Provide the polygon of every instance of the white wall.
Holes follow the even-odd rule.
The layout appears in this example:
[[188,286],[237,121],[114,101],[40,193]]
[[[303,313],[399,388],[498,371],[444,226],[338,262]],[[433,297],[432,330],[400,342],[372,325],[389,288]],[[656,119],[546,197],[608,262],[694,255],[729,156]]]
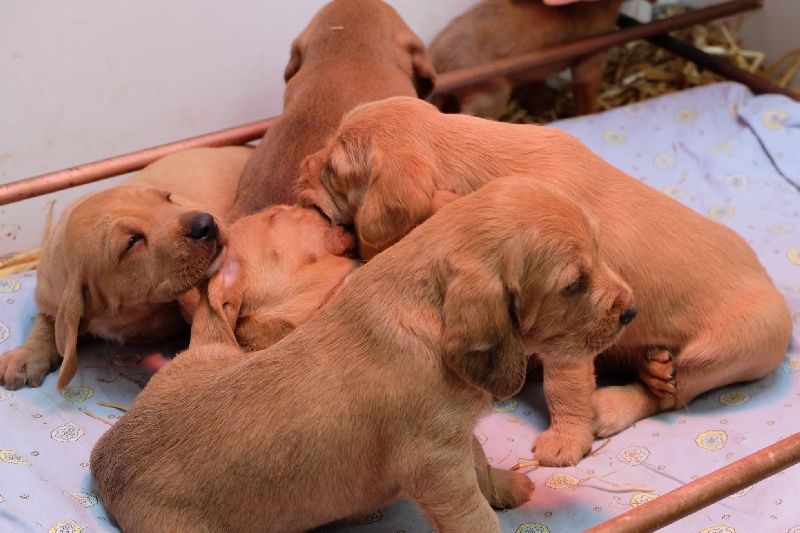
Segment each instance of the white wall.
[[[0,184],[269,117],[281,113],[283,74],[291,42],[326,0],[301,0],[282,2],[266,0],[71,0],[0,0]],[[111,185],[111,180],[0,207],[0,255],[33,249],[41,245],[48,202],[56,199],[56,212],[82,193]],[[448,20],[471,4],[473,0],[389,0],[408,24],[427,43]]]

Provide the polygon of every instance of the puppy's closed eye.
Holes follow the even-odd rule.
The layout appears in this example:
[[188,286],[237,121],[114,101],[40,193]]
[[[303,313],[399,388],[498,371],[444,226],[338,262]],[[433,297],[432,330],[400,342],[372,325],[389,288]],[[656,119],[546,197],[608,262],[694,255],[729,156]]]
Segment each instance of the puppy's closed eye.
[[587,280],[585,274],[581,273],[576,279],[566,286],[561,290],[561,294],[565,296],[570,296],[578,294],[583,292],[587,285]]
[[136,234],[129,236],[125,244],[125,246],[120,256],[120,260],[124,259],[137,245],[142,245],[145,241],[145,236],[141,234]]

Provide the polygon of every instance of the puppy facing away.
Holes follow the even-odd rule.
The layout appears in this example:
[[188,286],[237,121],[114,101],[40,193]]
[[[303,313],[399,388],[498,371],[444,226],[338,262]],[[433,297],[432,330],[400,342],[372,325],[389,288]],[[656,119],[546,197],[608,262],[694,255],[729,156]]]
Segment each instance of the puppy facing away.
[[434,89],[435,72],[421,40],[415,35],[392,7],[379,0],[334,0],[321,9],[291,45],[291,55],[284,74],[286,82],[282,115],[264,136],[255,153],[244,169],[231,218],[235,219],[275,204],[293,204],[296,199],[296,181],[302,159],[321,148],[326,137],[335,130],[344,113],[361,103],[398,95],[428,97]]
[[76,349],[79,337],[86,334],[118,342],[154,342],[175,335],[188,327],[181,314],[177,299],[214,272],[226,239],[218,221],[231,208],[241,170],[253,149],[245,147],[191,149],[167,156],[153,163],[116,187],[84,196],[66,208],[43,250],[37,272],[35,299],[39,311],[25,342],[0,356],[0,383],[13,390],[25,385],[39,386],[48,372],[63,359],[57,385],[60,390],[69,383],[77,370]]
[[[605,263],[598,247],[595,224],[582,208],[556,191],[528,177],[509,176],[447,206],[397,244],[357,270],[341,292],[313,318],[267,350],[243,354],[232,342],[191,347],[159,370],[119,422],[100,439],[91,454],[91,470],[106,508],[124,531],[306,531],[319,525],[373,511],[403,496],[415,500],[437,532],[500,532],[498,520],[490,507],[517,506],[528,499],[534,486],[525,475],[488,467],[473,432],[478,418],[490,408],[492,397],[507,398],[522,388],[529,351],[558,366],[591,358],[620,335],[634,301],[629,287]],[[235,382],[236,394],[219,394]],[[575,391],[564,391],[568,402]]]
[[[540,0],[482,0],[451,21],[430,43],[429,50],[434,67],[439,74],[533,52],[577,39],[594,36],[614,30],[622,0],[583,1],[561,6],[546,5]],[[583,57],[507,76],[499,77],[437,96],[435,102],[441,109],[490,118],[500,118],[515,87],[536,81],[570,67],[571,72],[576,113],[580,115],[598,111],[597,97],[601,82],[607,51],[600,51]]]
[[[598,362],[637,373],[642,380],[622,386],[604,387],[582,400],[594,403],[594,435],[608,436],[651,414],[681,408],[704,391],[738,382],[759,379],[776,368],[785,356],[791,333],[791,318],[785,301],[747,243],[735,233],[606,163],[574,137],[556,128],[502,123],[470,116],[442,114],[431,104],[410,98],[395,98],[362,106],[349,114],[325,148],[305,161],[300,179],[302,204],[318,206],[336,224],[355,225],[361,251],[371,252],[389,247],[443,204],[479,188],[499,176],[524,172],[537,181],[552,184],[585,207],[600,225],[599,241],[609,265],[631,285],[638,304],[638,317],[614,345],[600,355]],[[574,465],[592,445],[588,421],[578,420],[569,431],[555,421],[535,442],[536,458],[544,465]],[[557,404],[547,391],[567,384],[549,383],[545,366],[545,391],[551,411]],[[592,278],[588,273],[580,279],[581,286]]]
[[229,226],[230,235],[221,266],[208,283],[204,308],[196,312],[192,320],[191,346],[232,340],[246,351],[254,351],[269,347],[306,321],[340,291],[349,275],[360,265],[360,261],[348,256],[354,249],[353,237],[339,226],[334,226],[318,211],[301,207],[278,205],[240,219]]

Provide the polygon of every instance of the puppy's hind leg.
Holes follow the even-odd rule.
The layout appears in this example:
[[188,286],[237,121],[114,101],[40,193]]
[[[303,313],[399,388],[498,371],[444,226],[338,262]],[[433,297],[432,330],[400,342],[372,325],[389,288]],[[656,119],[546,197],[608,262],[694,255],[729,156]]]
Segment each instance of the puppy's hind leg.
[[535,488],[534,484],[526,475],[516,472],[495,468],[488,464],[483,448],[477,438],[473,438],[473,456],[478,484],[483,495],[494,509],[510,509],[518,507],[529,500]]
[[648,356],[645,362],[639,369],[638,373],[639,377],[654,395],[661,397],[670,397],[675,395],[677,386],[676,367],[671,353],[665,349],[654,349]]
[[673,357],[677,379],[674,394],[657,395],[639,382],[619,387],[605,387],[594,391],[592,399],[594,411],[594,428],[596,437],[605,437],[620,431],[641,419],[658,413],[687,407],[692,400],[704,392],[727,385],[759,379],[778,367],[785,357],[791,333],[791,318],[782,299],[770,299],[766,294],[760,307],[751,301],[749,314],[725,314],[705,328],[703,333],[691,341]]

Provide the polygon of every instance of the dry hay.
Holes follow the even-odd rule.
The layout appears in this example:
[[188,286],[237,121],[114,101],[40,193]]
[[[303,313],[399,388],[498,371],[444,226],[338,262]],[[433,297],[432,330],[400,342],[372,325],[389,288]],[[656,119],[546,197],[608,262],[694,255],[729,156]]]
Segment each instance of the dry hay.
[[[724,77],[707,70],[698,68],[696,64],[643,40],[636,40],[611,49],[606,64],[601,88],[598,96],[599,110],[606,110],[639,102],[653,97],[694,87],[724,81]],[[734,36],[741,22],[741,17],[675,31],[671,35],[693,45],[706,53],[726,58],[741,68],[769,79],[779,86],[787,88],[789,81],[800,66],[800,48],[788,53],[767,67],[763,66],[764,56],[762,52],[742,49]],[[509,104],[501,120],[518,123],[545,123],[574,116],[574,108],[569,80],[561,74],[548,79],[548,86],[544,94],[541,88],[533,95],[527,87],[517,92]],[[669,16],[682,11],[681,7],[672,7],[663,14]]]

